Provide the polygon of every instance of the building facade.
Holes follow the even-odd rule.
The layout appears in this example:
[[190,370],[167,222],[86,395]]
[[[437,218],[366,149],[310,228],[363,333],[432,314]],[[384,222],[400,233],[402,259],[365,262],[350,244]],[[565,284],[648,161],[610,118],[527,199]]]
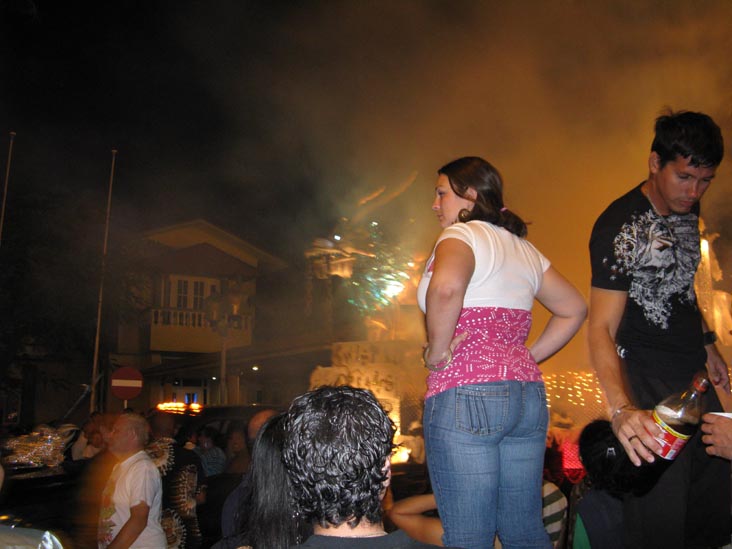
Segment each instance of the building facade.
[[[226,360],[233,351],[252,346],[255,321],[254,299],[257,294],[257,277],[286,267],[283,261],[206,221],[200,219],[145,232],[140,238],[141,256],[139,283],[129,291],[137,292],[138,311],[118,322],[116,351],[110,355],[110,369],[128,365],[138,369],[144,374],[143,394],[127,405],[146,409],[159,403],[172,401],[203,404],[240,403],[253,401],[257,389],[241,383],[237,371],[226,371]],[[109,395],[106,408],[114,409],[122,405]],[[185,368],[191,361],[205,364],[197,369]]]

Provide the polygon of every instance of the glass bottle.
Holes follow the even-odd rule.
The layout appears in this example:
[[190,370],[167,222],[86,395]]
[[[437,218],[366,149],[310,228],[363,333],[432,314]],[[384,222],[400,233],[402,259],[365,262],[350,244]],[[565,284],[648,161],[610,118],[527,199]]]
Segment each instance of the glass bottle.
[[654,436],[663,448],[659,456],[667,460],[674,460],[697,429],[701,420],[702,412],[702,397],[709,387],[710,382],[705,372],[700,372],[695,375],[691,384],[685,392],[673,394],[661,401],[654,409],[653,418],[658,427],[658,433]]

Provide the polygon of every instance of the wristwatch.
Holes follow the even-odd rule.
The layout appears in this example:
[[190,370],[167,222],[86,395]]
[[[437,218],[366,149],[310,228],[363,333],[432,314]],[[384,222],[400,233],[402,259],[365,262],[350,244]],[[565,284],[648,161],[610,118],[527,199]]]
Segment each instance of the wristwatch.
[[707,331],[703,333],[703,342],[704,346],[716,343],[717,339],[717,334],[713,331]]

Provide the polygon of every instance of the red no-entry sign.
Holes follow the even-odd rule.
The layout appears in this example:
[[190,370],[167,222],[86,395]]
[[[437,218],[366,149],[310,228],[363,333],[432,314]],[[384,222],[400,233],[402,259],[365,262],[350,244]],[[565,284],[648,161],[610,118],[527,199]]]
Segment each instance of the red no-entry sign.
[[141,393],[143,382],[143,377],[139,370],[131,367],[122,367],[114,372],[111,377],[111,391],[114,396],[120,399],[125,400],[133,399]]

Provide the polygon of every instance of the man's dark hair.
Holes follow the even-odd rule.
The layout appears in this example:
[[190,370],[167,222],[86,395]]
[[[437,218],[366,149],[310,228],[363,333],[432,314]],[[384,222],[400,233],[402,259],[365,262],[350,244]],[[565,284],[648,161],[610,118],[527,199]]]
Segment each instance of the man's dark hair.
[[721,162],[724,155],[724,144],[720,128],[708,115],[697,112],[684,111],[674,112],[670,111],[656,119],[655,126],[655,137],[652,143],[651,150],[659,155],[661,168],[678,157],[689,158],[689,165],[696,167],[717,167]]
[[664,460],[657,460],[657,464],[644,466],[640,468],[633,465],[627,455],[622,445],[613,432],[610,421],[598,419],[591,422],[584,427],[579,437],[579,454],[584,467],[587,473],[587,480],[592,488],[605,491],[615,497],[622,498],[624,494],[632,492],[637,495],[642,495],[654,486],[659,477],[665,469]]
[[297,508],[304,519],[326,528],[330,525],[338,526],[346,521],[353,528],[363,519],[372,523],[381,522],[381,501],[389,472],[385,466],[393,448],[394,425],[371,391],[345,386],[325,386],[295,398],[288,411],[285,426],[286,433],[283,454]]

